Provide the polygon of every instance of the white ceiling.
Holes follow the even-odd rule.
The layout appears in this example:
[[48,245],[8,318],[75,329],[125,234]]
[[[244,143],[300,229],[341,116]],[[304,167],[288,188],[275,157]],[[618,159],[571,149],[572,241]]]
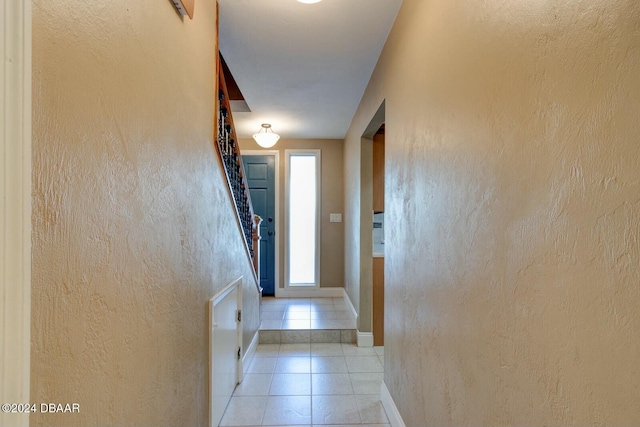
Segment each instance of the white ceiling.
[[249,137],[260,129],[261,123],[271,123],[274,131],[284,138],[344,138],[346,132],[381,52],[402,0],[325,0],[315,4],[302,4],[295,0],[219,0],[220,50],[249,107],[252,112],[233,112],[235,127],[240,137]]

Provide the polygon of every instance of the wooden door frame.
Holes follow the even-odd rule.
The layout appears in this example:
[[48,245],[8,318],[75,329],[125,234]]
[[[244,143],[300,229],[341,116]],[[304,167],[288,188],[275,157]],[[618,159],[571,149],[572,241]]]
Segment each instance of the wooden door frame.
[[373,346],[374,339],[373,334],[373,219],[373,138],[378,130],[386,121],[386,101],[382,100],[380,105],[367,126],[361,137],[360,152],[360,223],[359,227],[360,239],[359,293],[359,307],[357,328],[358,346]]
[[[25,403],[30,401],[31,258],[31,80],[32,6],[30,0],[4,0],[0,13],[3,29],[0,36],[0,49],[4,63],[0,70],[2,101],[0,108],[0,124],[2,136],[0,151],[0,272],[2,283],[0,294],[0,305],[2,333],[0,333],[0,350],[2,358],[0,364],[0,403]],[[14,425],[27,426],[29,422],[28,414],[17,414],[0,412],[0,425]]]
[[258,156],[273,155],[275,162],[275,174],[274,178],[275,194],[275,210],[274,214],[276,219],[276,223],[274,229],[276,238],[274,244],[274,296],[277,296],[278,289],[280,285],[280,236],[282,236],[280,226],[281,228],[280,201],[280,150],[241,150],[241,156]]

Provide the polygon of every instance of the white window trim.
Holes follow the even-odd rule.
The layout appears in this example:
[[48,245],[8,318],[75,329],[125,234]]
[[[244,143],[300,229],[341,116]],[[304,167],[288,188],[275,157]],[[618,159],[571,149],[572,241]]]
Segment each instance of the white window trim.
[[[285,149],[285,228],[284,245],[285,249],[284,276],[284,286],[286,290],[302,292],[320,288],[320,260],[321,238],[321,181],[322,177],[321,168],[321,149]],[[289,212],[290,200],[289,196],[290,190],[290,157],[293,155],[311,155],[315,156],[316,162],[316,180],[317,184],[316,203],[316,256],[315,283],[309,286],[297,285],[290,286],[289,273],[289,262],[290,258],[289,253]]]
[[[2,329],[0,336],[0,403],[25,403],[30,401],[31,257],[31,107],[31,45],[32,41],[31,16],[31,1],[17,0],[5,0],[0,8],[0,22],[3,28],[0,32],[0,55],[4,63],[0,69],[0,133],[2,137],[0,144],[0,322]],[[28,414],[0,413],[0,425],[29,426]]]

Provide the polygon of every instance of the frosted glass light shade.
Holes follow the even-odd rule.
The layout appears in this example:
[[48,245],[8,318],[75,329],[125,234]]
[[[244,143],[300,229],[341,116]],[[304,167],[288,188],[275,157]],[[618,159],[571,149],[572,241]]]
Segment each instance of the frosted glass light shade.
[[264,148],[270,148],[274,146],[277,142],[279,140],[280,136],[272,131],[270,124],[262,124],[262,129],[257,133],[253,135],[253,139],[255,140],[258,145]]
[[298,2],[307,4],[311,4],[320,2],[322,0],[298,0]]

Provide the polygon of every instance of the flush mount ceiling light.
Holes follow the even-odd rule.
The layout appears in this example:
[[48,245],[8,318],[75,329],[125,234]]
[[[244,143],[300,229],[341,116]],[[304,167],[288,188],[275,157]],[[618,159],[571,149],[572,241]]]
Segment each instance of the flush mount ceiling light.
[[311,4],[320,2],[322,0],[297,0],[298,2],[307,4]]
[[280,137],[278,134],[274,133],[271,129],[271,124],[261,124],[262,127],[259,132],[253,135],[254,139],[258,145],[264,148],[268,148],[272,147],[276,144]]

